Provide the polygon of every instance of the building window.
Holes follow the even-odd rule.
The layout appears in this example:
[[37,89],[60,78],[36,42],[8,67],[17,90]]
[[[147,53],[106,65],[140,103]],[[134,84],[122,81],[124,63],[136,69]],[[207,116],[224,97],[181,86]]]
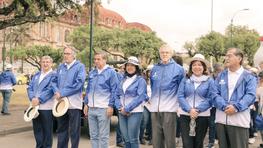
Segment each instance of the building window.
[[69,30],[65,30],[64,37],[64,42],[68,42],[66,43],[70,42],[69,36],[70,34]]

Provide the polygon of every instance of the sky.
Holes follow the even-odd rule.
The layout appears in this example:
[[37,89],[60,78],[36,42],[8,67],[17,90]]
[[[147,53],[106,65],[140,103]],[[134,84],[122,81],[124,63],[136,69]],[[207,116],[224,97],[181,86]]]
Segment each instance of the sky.
[[[106,8],[117,12],[124,17],[127,22],[139,22],[148,26],[157,33],[157,36],[174,48],[176,50],[180,50],[186,41],[195,41],[195,39],[210,32],[211,30],[211,4],[212,0],[102,0],[102,5]],[[245,25],[252,29],[256,29],[263,37],[263,0],[213,0],[213,18],[212,29],[217,32],[224,33],[225,29],[230,23],[233,16],[233,25]],[[243,9],[250,9],[247,11],[239,11]]]

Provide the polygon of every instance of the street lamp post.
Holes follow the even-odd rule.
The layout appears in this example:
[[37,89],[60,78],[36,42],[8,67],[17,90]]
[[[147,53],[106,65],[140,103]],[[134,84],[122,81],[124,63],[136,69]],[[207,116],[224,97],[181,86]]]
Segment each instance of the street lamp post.
[[92,55],[93,41],[93,0],[89,0],[90,2],[90,41],[89,48],[90,46],[89,61],[89,72],[91,70],[92,62]]
[[246,8],[244,9],[242,9],[235,12],[231,19],[231,23],[230,26],[231,24],[230,28],[230,32],[231,38],[230,37],[231,41],[231,46],[233,46],[233,22],[234,18],[239,12],[243,11],[247,11],[250,9]]

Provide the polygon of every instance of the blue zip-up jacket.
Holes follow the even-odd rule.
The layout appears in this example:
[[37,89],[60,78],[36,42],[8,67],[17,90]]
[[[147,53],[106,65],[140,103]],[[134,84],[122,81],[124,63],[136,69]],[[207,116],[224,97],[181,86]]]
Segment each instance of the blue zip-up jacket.
[[150,80],[152,93],[150,101],[151,106],[150,104],[149,108],[151,112],[176,112],[178,108],[176,93],[180,83],[184,76],[184,69],[172,59],[171,59],[169,63],[168,64],[164,64],[160,63],[156,64],[151,71],[150,76]]
[[56,75],[55,85],[53,85],[54,92],[59,92],[62,98],[63,97],[68,97],[70,104],[69,108],[72,109],[82,109],[82,101],[83,103],[82,94],[83,86],[85,81],[86,73],[84,64],[83,64],[76,60],[72,66],[68,69],[65,63],[59,65]]
[[193,81],[189,78],[187,78],[185,77],[181,82],[179,86],[177,95],[179,103],[180,106],[183,111],[189,113],[192,107],[198,110],[200,114],[198,115],[200,116],[207,116],[210,114],[204,114],[202,115],[202,113],[206,111],[211,107],[212,107],[212,88],[214,84],[214,82],[212,78],[209,78],[205,81],[201,82],[201,83],[195,90],[195,86]]
[[[29,84],[27,90],[29,100],[32,101],[33,98],[38,98],[40,102],[40,110],[42,106],[43,106],[47,107],[44,109],[52,109],[53,105],[54,104],[50,101],[54,95],[53,89],[52,88],[52,84],[55,78],[55,74],[57,74],[53,71],[52,71],[46,75],[40,83],[39,84],[39,79],[41,74],[41,70],[40,72],[37,72],[32,78],[32,79]],[[43,105],[46,103],[48,103],[48,105]],[[49,103],[50,102],[52,103]]]
[[84,103],[90,107],[104,108],[113,107],[114,107],[115,99],[115,95],[117,86],[119,83],[119,82],[116,71],[112,68],[108,66],[109,67],[105,68],[99,75],[97,68],[93,70],[89,73],[88,84],[86,91],[86,95],[84,101]]
[[[213,101],[214,105],[217,109],[216,114],[216,123],[218,123],[242,127],[249,128],[250,119],[250,115],[249,106],[253,104],[255,100],[256,96],[256,89],[257,85],[256,78],[246,70],[244,70],[242,74],[240,76],[236,84],[233,92],[229,101],[228,82],[228,70],[225,70],[221,73],[220,73],[215,82],[215,84],[213,88]],[[224,111],[227,105],[233,105],[236,109],[237,113],[233,114],[235,115],[227,116],[224,112]]]
[[117,109],[119,109],[123,107],[126,112],[143,112],[143,102],[147,100],[148,100],[147,91],[147,86],[146,82],[144,78],[140,76],[136,76],[135,80],[129,85],[125,92],[123,90],[123,83],[125,82],[126,78],[123,79],[117,89],[115,104]]
[[7,70],[3,72],[0,74],[0,90],[11,90],[13,85],[17,84],[16,83],[16,79],[14,75],[10,70]]

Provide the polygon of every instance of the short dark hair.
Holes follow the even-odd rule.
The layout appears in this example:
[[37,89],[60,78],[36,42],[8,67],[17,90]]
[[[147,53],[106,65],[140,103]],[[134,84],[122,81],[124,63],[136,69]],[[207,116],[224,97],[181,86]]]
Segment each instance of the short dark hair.
[[243,53],[241,49],[237,48],[229,48],[227,51],[235,49],[235,55],[241,57],[240,65],[244,64],[243,63],[244,54]]

